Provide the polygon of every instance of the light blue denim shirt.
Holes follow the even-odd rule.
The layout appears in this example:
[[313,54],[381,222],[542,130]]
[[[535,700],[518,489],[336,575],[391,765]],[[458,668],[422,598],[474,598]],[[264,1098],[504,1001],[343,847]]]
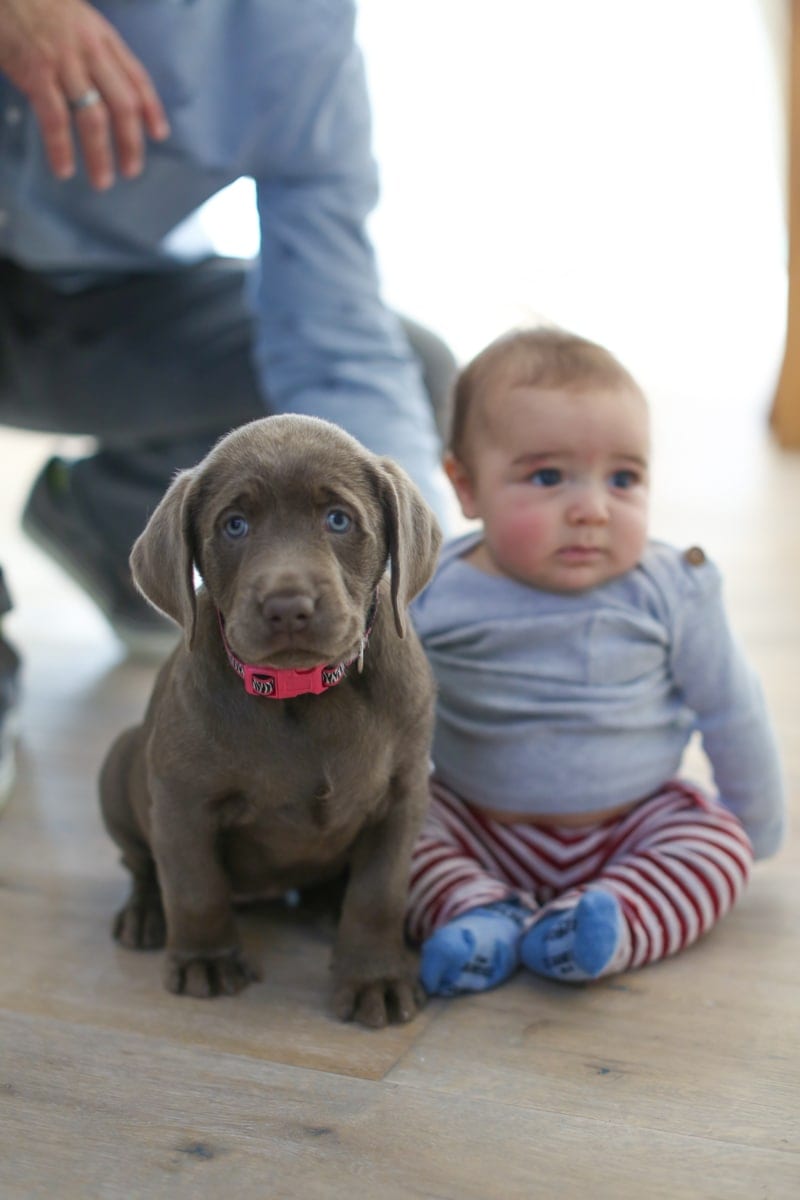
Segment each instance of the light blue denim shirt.
[[172,132],[166,143],[149,144],[145,172],[136,180],[119,180],[108,193],[93,191],[81,170],[71,181],[57,181],[47,167],[35,118],[23,96],[0,75],[0,253],[70,288],[109,272],[134,272],[207,257],[212,249],[201,229],[181,228],[180,248],[170,234],[208,198],[242,175],[255,180],[261,237],[261,268],[254,281],[257,368],[272,410],[307,413],[336,421],[377,453],[391,454],[411,473],[441,516],[450,507],[433,420],[418,368],[396,319],[381,303],[373,251],[365,231],[365,220],[377,199],[377,174],[370,147],[370,120],[362,60],[354,39],[355,8],[351,0],[98,0],[97,5],[149,70],[167,113]]
[[759,857],[774,853],[782,840],[785,819],[783,781],[777,748],[760,685],[731,633],[723,605],[719,571],[703,555],[685,555],[662,543],[651,541],[637,569],[587,592],[556,595],[480,571],[462,558],[481,536],[478,532],[447,544],[434,579],[412,605],[412,618],[431,661],[439,689],[433,756],[437,775],[457,794],[486,808],[525,814],[580,814],[603,810],[648,796],[678,774],[689,737],[699,730],[721,799],[741,820]]

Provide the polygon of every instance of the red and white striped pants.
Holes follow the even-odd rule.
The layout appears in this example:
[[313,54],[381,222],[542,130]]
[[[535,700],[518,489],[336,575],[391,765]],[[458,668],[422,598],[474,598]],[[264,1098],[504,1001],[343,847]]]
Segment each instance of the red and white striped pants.
[[533,909],[532,924],[545,913],[572,907],[588,887],[600,887],[618,897],[630,930],[631,959],[619,969],[634,968],[678,952],[710,929],[735,904],[749,878],[753,859],[752,846],[739,820],[715,800],[683,782],[672,781],[625,815],[578,829],[500,823],[481,815],[434,779],[430,809],[413,855],[407,925],[412,940],[423,941],[436,929],[471,908],[514,897]]

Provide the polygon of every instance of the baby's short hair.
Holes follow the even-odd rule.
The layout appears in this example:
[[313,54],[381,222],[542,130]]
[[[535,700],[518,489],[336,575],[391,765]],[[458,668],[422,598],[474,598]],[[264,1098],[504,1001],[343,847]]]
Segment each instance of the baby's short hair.
[[521,386],[566,389],[590,382],[600,386],[630,388],[641,394],[641,389],[626,368],[603,346],[557,327],[544,326],[513,330],[494,340],[458,373],[451,396],[448,448],[455,457],[463,461],[466,449],[468,419],[471,410],[484,399],[489,385],[501,379],[508,387]]

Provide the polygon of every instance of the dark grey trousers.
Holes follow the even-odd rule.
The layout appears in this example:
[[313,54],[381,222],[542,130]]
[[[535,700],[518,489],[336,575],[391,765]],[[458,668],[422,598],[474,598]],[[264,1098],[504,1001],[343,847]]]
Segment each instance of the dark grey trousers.
[[[120,564],[126,562],[129,549],[177,469],[194,465],[220,436],[237,425],[268,413],[269,407],[260,394],[251,360],[253,321],[244,299],[249,264],[236,260],[216,260],[166,272],[130,275],[70,295],[51,287],[44,277],[0,258],[0,423],[27,429],[96,437],[98,452],[77,462],[71,476],[77,502],[90,513],[105,541],[119,550]],[[425,381],[440,426],[455,362],[448,348],[436,335],[403,318],[408,339],[421,364]]]

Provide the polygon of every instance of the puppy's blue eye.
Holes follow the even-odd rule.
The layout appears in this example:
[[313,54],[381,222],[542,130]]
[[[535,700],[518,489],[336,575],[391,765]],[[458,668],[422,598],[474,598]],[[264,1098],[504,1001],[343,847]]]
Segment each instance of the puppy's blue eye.
[[344,511],[340,509],[330,509],[326,515],[325,520],[326,527],[331,533],[341,534],[346,532],[352,527],[352,521],[349,515]]
[[244,537],[249,531],[249,522],[240,514],[233,514],[226,519],[223,528],[227,537],[234,540],[238,540]]

